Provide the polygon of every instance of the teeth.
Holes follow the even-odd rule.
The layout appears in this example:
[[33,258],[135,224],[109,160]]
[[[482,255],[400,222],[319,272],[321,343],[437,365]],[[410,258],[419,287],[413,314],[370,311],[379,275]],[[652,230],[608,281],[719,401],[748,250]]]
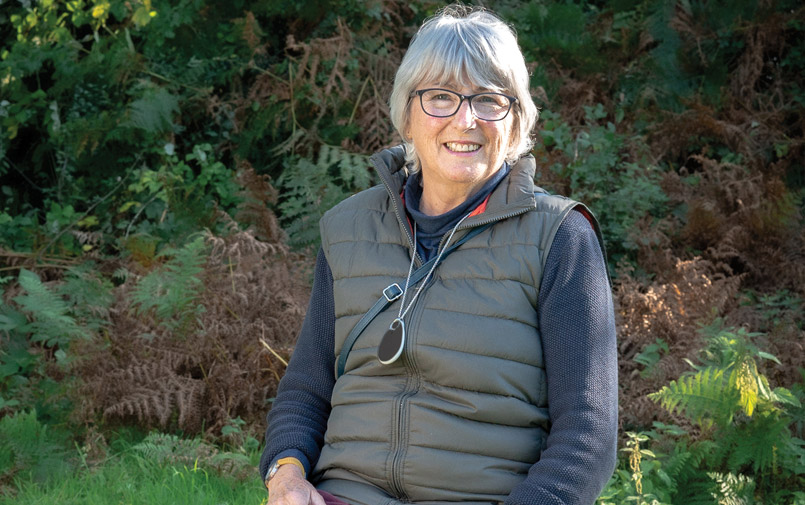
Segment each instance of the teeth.
[[447,142],[446,145],[451,151],[465,152],[469,152],[478,150],[481,146],[477,144],[463,144],[459,143]]

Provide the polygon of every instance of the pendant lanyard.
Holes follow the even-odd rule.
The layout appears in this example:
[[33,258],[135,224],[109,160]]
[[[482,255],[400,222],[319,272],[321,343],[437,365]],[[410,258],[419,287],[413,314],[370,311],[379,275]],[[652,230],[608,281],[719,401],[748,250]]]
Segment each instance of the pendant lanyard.
[[414,262],[416,257],[416,222],[413,226],[413,235],[414,247],[412,251],[412,257],[407,276],[404,290],[401,297],[398,317],[393,320],[388,329],[382,338],[377,353],[379,361],[385,365],[393,363],[401,356],[405,343],[405,327],[403,318],[412,307],[424,288],[448,246],[454,234],[463,221],[473,213],[469,213],[460,219],[451,231],[444,245],[438,252],[436,259],[407,306],[405,306],[405,300],[412,274]]

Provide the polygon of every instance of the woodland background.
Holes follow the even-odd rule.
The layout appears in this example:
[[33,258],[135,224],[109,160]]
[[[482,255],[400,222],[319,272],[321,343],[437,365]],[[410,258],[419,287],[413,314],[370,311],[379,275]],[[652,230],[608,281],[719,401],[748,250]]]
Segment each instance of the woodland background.
[[[321,214],[342,198],[378,182],[366,155],[399,141],[389,122],[387,102],[394,73],[416,27],[443,3],[430,0],[0,0],[0,500],[10,503],[256,503],[265,497],[255,467],[267,413],[305,312]],[[614,0],[610,1],[506,0],[486,3],[515,27],[532,73],[532,95],[542,111],[536,148],[539,185],[588,203],[603,223],[617,304],[620,380],[621,461],[598,503],[805,504],[805,322],[805,265],[804,204],[805,7],[797,0]]]

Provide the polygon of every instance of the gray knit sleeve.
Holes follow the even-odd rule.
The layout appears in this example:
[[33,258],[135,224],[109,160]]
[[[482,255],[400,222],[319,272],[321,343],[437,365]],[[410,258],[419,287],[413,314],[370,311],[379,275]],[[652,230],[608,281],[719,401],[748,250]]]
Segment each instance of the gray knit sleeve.
[[263,479],[272,462],[285,456],[294,456],[302,462],[308,476],[318,460],[323,442],[331,407],[330,403],[334,382],[334,323],[333,280],[331,270],[321,249],[317,256],[313,288],[307,312],[293,353],[285,373],[279,385],[277,394],[267,418],[268,425],[265,437],[266,445],[260,461],[260,472]]
[[593,504],[614,471],[617,451],[617,413],[618,383],[617,354],[613,303],[604,260],[594,232],[589,222],[578,212],[571,212],[559,228],[548,256],[538,301],[538,313],[546,367],[551,426],[546,447],[539,461],[532,466],[526,480],[513,490],[506,505],[536,505],[540,504],[585,505]]

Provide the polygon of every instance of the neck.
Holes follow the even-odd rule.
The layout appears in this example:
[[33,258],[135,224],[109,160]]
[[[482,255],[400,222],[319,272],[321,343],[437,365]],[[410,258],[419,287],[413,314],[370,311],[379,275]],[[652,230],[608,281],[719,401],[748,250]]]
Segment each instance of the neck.
[[459,206],[483,186],[485,180],[478,181],[474,184],[457,187],[453,186],[447,187],[433,183],[433,181],[428,182],[423,173],[422,186],[422,193],[419,211],[427,215],[432,216],[441,215]]

